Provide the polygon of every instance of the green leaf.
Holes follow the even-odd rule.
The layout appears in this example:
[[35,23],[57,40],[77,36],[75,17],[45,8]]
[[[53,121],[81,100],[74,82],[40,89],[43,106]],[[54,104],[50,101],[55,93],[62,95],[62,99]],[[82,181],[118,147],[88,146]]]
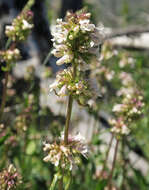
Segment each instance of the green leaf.
[[30,141],[32,142],[29,142],[28,146],[27,144],[26,152],[28,155],[32,155],[35,151],[36,149],[36,145],[34,141]]
[[95,190],[102,190],[106,187],[107,183],[107,180],[101,180],[101,182],[100,180],[96,186]]
[[0,147],[3,143],[4,145],[5,140],[11,135],[8,133],[6,135],[0,138]]
[[67,190],[68,190],[71,183],[71,178],[72,180],[71,175],[71,173],[69,172],[64,178],[64,187],[65,185],[64,189]]
[[54,177],[49,190],[54,190],[57,182],[59,181],[57,180],[60,180],[62,176],[58,173],[57,172],[54,176]]

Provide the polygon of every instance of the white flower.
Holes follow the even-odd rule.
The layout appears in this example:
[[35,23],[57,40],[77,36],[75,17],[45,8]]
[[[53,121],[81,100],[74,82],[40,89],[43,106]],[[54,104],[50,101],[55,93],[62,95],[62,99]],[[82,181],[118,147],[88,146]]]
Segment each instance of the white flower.
[[96,27],[93,33],[90,34],[90,36],[92,40],[93,41],[95,46],[99,46],[97,45],[101,44],[102,40],[103,42],[104,34],[104,28],[98,28]]
[[114,112],[121,112],[122,110],[123,104],[118,104],[114,105],[114,106],[112,110]]
[[62,133],[60,139],[59,137],[60,142],[58,144],[56,143],[52,144],[44,143],[44,148],[42,149],[48,153],[48,154],[43,160],[46,162],[50,161],[50,162],[56,166],[60,165],[63,168],[67,169],[72,170],[74,164],[78,164],[79,162],[78,156],[81,154],[85,157],[87,157],[87,153],[88,151],[87,146],[84,141],[85,141],[84,137],[79,133],[77,135],[73,136],[69,135],[68,138],[68,142],[66,145],[64,142],[64,133]]
[[105,73],[105,75],[106,79],[110,81],[111,80],[112,80],[115,73],[116,72],[113,71]]
[[58,85],[58,81],[54,81],[49,87],[50,87],[50,92],[56,89]]
[[131,74],[125,72],[121,72],[119,76],[119,77],[122,81],[122,84],[125,86],[127,86],[134,83],[133,79],[131,75]]
[[132,108],[132,113],[137,113],[138,111],[139,110],[135,107]]
[[58,93],[59,96],[63,97],[67,95],[67,86],[65,84],[60,90]]
[[62,57],[64,55],[67,50],[67,46],[63,44],[59,45],[58,45],[54,43],[53,46],[56,48],[51,51],[51,52],[54,56],[58,57]]
[[46,163],[47,162],[51,160],[51,156],[49,155],[48,155],[43,159]]
[[56,57],[61,57],[63,55],[62,52],[61,53],[58,49],[54,49],[51,51],[51,55],[52,54]]
[[52,36],[55,37],[51,40],[54,41],[55,41],[60,44],[66,41],[67,40],[68,30],[64,29],[61,24],[57,25],[52,28]]
[[94,24],[90,24],[90,20],[88,19],[83,19],[85,20],[81,20],[79,21],[80,25],[80,30],[81,28],[82,32],[90,31],[94,31],[95,27],[95,25]]
[[124,135],[128,135],[130,131],[126,124],[124,122],[122,117],[118,118],[116,121],[116,119],[112,119],[109,121],[112,126],[111,131],[112,132],[116,134]]
[[73,137],[74,141],[78,141],[83,142],[85,141],[85,137],[81,135],[80,131],[78,134]]
[[122,128],[121,133],[127,135],[131,132],[130,131],[126,125],[123,125]]
[[93,99],[89,99],[91,100],[88,100],[87,105],[88,103],[89,107],[94,107],[96,104],[94,100]]
[[73,55],[71,55],[65,54],[64,56],[59,59],[56,63],[57,65],[61,65],[65,63],[70,63],[72,60],[73,59]]
[[92,40],[90,43],[90,47],[94,47],[95,44]]
[[58,23],[56,24],[62,24],[62,19],[61,18],[57,18],[56,22]]
[[6,32],[11,31],[13,31],[14,30],[14,26],[6,26]]
[[42,143],[44,144],[44,146],[43,150],[46,151],[51,148],[51,145],[46,143]]
[[72,29],[74,30],[75,34],[79,32],[79,26],[78,25]]
[[30,29],[34,26],[33,25],[28,23],[27,21],[23,19],[22,23],[23,22],[22,30],[23,28],[23,30]]

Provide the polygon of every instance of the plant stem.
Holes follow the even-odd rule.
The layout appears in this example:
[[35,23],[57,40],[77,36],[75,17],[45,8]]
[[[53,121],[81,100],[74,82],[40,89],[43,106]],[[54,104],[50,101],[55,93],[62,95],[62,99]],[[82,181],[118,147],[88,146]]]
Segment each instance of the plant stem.
[[5,46],[5,50],[7,50],[9,47],[11,43],[11,39],[9,37],[8,39]]
[[65,126],[64,137],[64,143],[67,144],[68,144],[68,136],[70,121],[72,109],[73,98],[72,95],[69,95],[68,104],[67,110],[67,114]]
[[59,181],[58,186],[58,190],[63,190],[63,179],[64,173],[63,168],[60,167],[60,172],[62,176],[60,180]]
[[28,1],[23,9],[23,11],[27,11],[30,10],[33,5],[34,5],[35,1],[36,0],[28,0]]
[[117,155],[118,150],[119,140],[117,139],[115,148],[113,161],[111,170],[108,180],[109,178],[108,183],[108,190],[112,190],[112,186],[111,182],[112,182],[113,173],[115,166]]
[[[64,132],[64,143],[67,144],[68,144],[68,135],[69,131],[70,121],[72,110],[73,99],[72,95],[69,95],[68,102],[67,111],[66,120]],[[76,66],[74,62],[73,71],[73,78],[75,81],[76,73]]]
[[103,173],[105,169],[107,162],[109,154],[111,147],[113,141],[114,135],[112,134],[108,147],[106,154],[106,155],[103,166],[101,171],[100,176],[101,178],[103,175]]
[[125,181],[126,175],[127,169],[126,171],[127,164],[127,160],[126,155],[128,154],[125,154],[125,137],[123,137],[122,140],[122,144],[121,148],[122,150],[121,151],[123,163],[122,170],[123,179],[121,188],[123,189],[121,190],[125,190],[126,189],[125,186]]
[[59,190],[63,190],[63,179],[62,177],[59,181],[58,188]]
[[4,107],[5,109],[6,100],[7,92],[7,88],[8,80],[9,72],[7,72],[9,71],[5,72],[5,80],[3,88],[2,97],[1,105],[0,110],[0,122],[1,120],[3,115]]
[[[2,99],[0,109],[0,121],[1,121],[3,114],[6,102],[7,92],[7,88],[9,73],[9,71],[7,71],[6,70],[5,75],[4,79],[5,77],[5,82],[3,86]],[[6,43],[5,48],[5,50],[8,49],[11,43],[11,39],[9,38]],[[16,44],[17,43],[13,43],[10,48],[12,50],[15,48]]]

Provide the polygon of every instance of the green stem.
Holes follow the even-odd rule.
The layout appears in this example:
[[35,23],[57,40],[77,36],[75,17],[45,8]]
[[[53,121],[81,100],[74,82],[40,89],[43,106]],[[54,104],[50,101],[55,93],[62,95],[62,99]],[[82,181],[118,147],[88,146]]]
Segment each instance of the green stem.
[[11,38],[8,38],[8,39],[5,46],[5,50],[7,50],[9,47],[12,41],[11,42]]
[[108,190],[112,190],[112,179],[114,170],[117,157],[118,148],[119,142],[119,140],[117,139],[115,148],[113,161],[111,170],[108,180],[109,178],[108,183]]
[[23,11],[27,11],[30,10],[33,5],[34,5],[35,1],[36,0],[28,0],[28,2],[27,3],[23,9]]
[[[67,110],[66,119],[65,127],[64,132],[64,143],[67,144],[68,144],[68,137],[70,122],[72,110],[73,99],[72,95],[69,95],[68,102]],[[75,81],[76,73],[76,69],[77,69],[74,61],[73,72],[73,78]]]
[[60,167],[59,169],[62,177],[59,179],[58,188],[58,190],[63,190],[63,174],[64,176],[63,168]]
[[59,181],[59,185],[58,186],[59,190],[63,190],[63,179],[62,177]]
[[[7,71],[6,70],[5,75],[4,79],[5,77],[5,82],[3,87],[2,98],[0,109],[0,121],[1,121],[3,114],[6,102],[7,92],[7,88],[9,73],[9,71]],[[6,51],[9,47],[10,45],[10,43],[11,45],[10,49],[14,49],[16,44],[17,43],[13,43],[12,45],[11,42],[11,39],[9,38],[6,43],[5,48]]]
[[55,190],[56,185],[61,176],[60,177],[58,173],[57,172],[54,176],[53,180],[50,186],[50,189],[48,190]]
[[64,135],[64,143],[67,144],[68,144],[68,136],[70,121],[72,109],[73,98],[72,95],[69,95],[68,104],[67,109],[67,113],[65,126]]
[[5,72],[5,82],[3,87],[2,98],[0,110],[0,121],[1,121],[3,114],[6,102],[7,91],[7,87],[8,81],[9,72],[7,72],[9,71]]
[[121,185],[122,190],[123,190],[127,189],[125,187],[125,181],[127,169],[126,171],[127,163],[126,155],[128,154],[125,154],[125,137],[123,137],[122,140],[122,144],[121,148],[122,150],[121,151],[123,164],[122,169],[122,173],[123,177],[122,186]]
[[46,65],[49,60],[49,59],[51,55],[51,51],[53,50],[50,50],[48,54],[44,60],[43,63],[43,65]]
[[100,176],[102,177],[103,175],[103,173],[105,169],[107,162],[109,154],[111,147],[113,141],[114,135],[112,134],[108,147],[106,154],[106,155],[103,166],[101,172]]

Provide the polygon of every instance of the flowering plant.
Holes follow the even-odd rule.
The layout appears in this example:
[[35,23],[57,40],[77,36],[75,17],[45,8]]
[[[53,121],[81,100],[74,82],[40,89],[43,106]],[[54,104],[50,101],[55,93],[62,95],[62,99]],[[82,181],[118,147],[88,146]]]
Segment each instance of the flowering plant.
[[[65,127],[63,137],[59,143],[49,144],[45,143],[44,151],[48,151],[48,156],[44,157],[44,161],[48,161],[52,162],[56,166],[60,166],[60,169],[71,170],[74,163],[78,163],[78,155],[81,154],[86,157],[87,149],[79,135],[71,137],[69,133],[69,128],[72,109],[73,99],[77,100],[79,104],[83,105],[87,105],[89,101],[92,97],[98,96],[93,90],[88,82],[85,78],[85,73],[80,69],[86,67],[86,65],[90,63],[93,58],[97,60],[99,53],[99,45],[102,39],[101,31],[96,28],[95,25],[90,22],[90,13],[87,13],[83,10],[75,13],[67,12],[64,22],[62,19],[57,19],[57,23],[53,32],[53,40],[52,38],[54,49],[52,52],[55,56],[59,58],[56,63],[59,65],[66,63],[71,63],[71,67],[59,72],[56,76],[56,81],[50,85],[50,91],[54,91],[57,95],[61,97],[65,96],[69,96],[68,101],[67,113]],[[63,176],[60,183],[63,183]],[[57,93],[57,88],[59,90]]]
[[23,11],[18,17],[14,19],[11,26],[6,26],[6,30],[5,32],[8,37],[13,41],[22,41],[26,40],[30,32],[33,27],[32,21],[33,15],[33,13],[29,10],[27,11]]

